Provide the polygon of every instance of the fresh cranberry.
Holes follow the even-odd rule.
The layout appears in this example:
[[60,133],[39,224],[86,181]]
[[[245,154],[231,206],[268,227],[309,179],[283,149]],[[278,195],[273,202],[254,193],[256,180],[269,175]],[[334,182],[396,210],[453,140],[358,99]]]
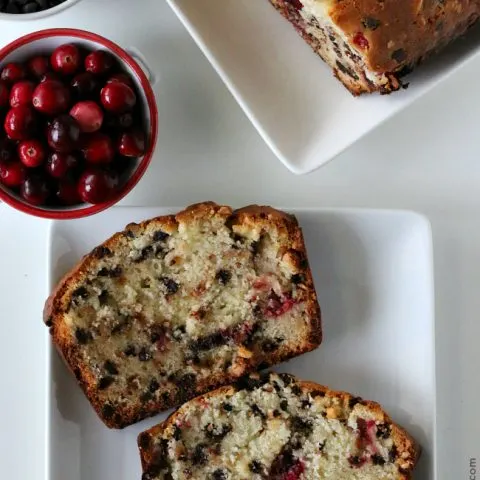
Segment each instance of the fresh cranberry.
[[53,81],[61,82],[61,78],[60,77],[57,73],[49,71],[40,77],[40,83],[43,83],[50,80]]
[[123,83],[132,88],[134,88],[134,83],[130,76],[125,73],[118,73],[112,76],[111,76],[107,83],[113,83],[118,82]]
[[13,188],[18,187],[25,181],[26,170],[24,166],[21,162],[15,161],[17,162],[6,162],[4,163],[0,162],[0,183],[4,184],[5,186]]
[[73,79],[71,83],[71,87],[74,93],[75,97],[79,100],[89,99],[94,97],[100,90],[100,86],[96,77],[92,73],[88,72],[83,72],[76,75]]
[[49,154],[46,165],[46,170],[49,175],[57,179],[64,178],[67,174],[73,170],[78,166],[79,162],[77,157],[71,154],[61,153],[57,152]]
[[34,111],[31,107],[23,105],[10,109],[5,118],[4,127],[9,138],[13,140],[24,140],[31,136],[35,129],[36,124]]
[[45,153],[45,149],[43,145],[40,141],[32,139],[33,140],[26,140],[21,142],[18,147],[18,156],[21,162],[27,167],[34,168],[40,166],[44,162],[46,154]]
[[92,133],[98,131],[102,125],[104,116],[103,111],[98,104],[92,101],[83,101],[78,103],[71,109],[70,114],[72,117],[76,119],[83,133]]
[[26,73],[25,68],[22,64],[16,63],[8,63],[3,69],[0,75],[0,79],[8,83],[12,84],[22,80],[26,77]]
[[57,117],[51,122],[49,124],[47,128],[47,138],[49,146],[57,152],[64,153],[70,153],[78,147],[81,132],[80,127],[74,118],[66,114]]
[[115,151],[113,143],[110,137],[102,133],[98,133],[87,138],[86,139],[82,149],[85,158],[88,163],[97,164],[110,163],[113,159],[115,155]]
[[39,111],[48,115],[56,115],[64,112],[68,109],[70,102],[70,94],[67,88],[60,82],[52,80],[48,80],[38,85],[34,91],[33,96],[33,106]]
[[145,136],[139,131],[135,131],[131,132],[123,133],[120,137],[118,145],[118,152],[122,155],[128,157],[139,157],[144,155],[146,149]]
[[46,75],[50,68],[49,58],[45,56],[35,56],[29,60],[28,65],[29,72],[35,77],[39,79]]
[[63,75],[71,75],[75,73],[80,68],[81,62],[81,55],[79,49],[75,45],[71,44],[65,44],[56,48],[53,52],[50,60],[53,70]]
[[81,200],[76,183],[69,180],[62,180],[59,184],[57,189],[56,196],[58,200],[61,204],[70,206],[75,205],[81,203]]
[[291,4],[296,10],[301,10],[303,9],[303,5],[300,0],[287,0],[287,2]]
[[26,202],[36,206],[40,205],[45,204],[50,194],[50,189],[47,180],[44,176],[37,174],[28,177],[21,186],[21,190],[20,191],[23,198]]
[[117,178],[109,172],[97,168],[87,169],[82,175],[78,184],[78,192],[83,202],[94,204],[102,203],[109,200],[115,194],[118,187],[118,178]]
[[13,160],[14,160],[16,151],[15,150],[15,143],[8,139],[4,138],[0,140],[0,162],[5,163],[9,162]]
[[293,308],[296,302],[288,295],[284,295],[280,297],[272,290],[269,295],[265,312],[265,316],[273,318],[278,317],[283,315],[289,311]]
[[369,43],[367,38],[361,32],[357,32],[354,36],[353,39],[353,43],[359,47],[360,49],[364,50],[369,48]]
[[85,59],[85,70],[92,73],[96,75],[103,75],[109,72],[113,67],[115,63],[114,57],[109,53],[105,51],[100,50],[90,53]]
[[0,108],[7,106],[9,104],[9,100],[10,96],[8,85],[4,81],[0,81]]
[[11,107],[16,107],[22,105],[31,105],[33,93],[35,86],[32,82],[28,81],[21,81],[14,84],[11,90],[10,95],[10,103]]
[[105,109],[112,112],[120,114],[132,110],[136,103],[136,96],[133,90],[127,85],[121,82],[113,82],[106,85],[101,91],[101,102]]

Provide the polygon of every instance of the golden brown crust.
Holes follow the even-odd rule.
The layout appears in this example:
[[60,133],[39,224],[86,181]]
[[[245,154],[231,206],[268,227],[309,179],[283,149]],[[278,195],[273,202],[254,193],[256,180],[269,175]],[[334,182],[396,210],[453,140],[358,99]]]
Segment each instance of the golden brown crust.
[[[165,410],[176,406],[193,397],[237,380],[238,377],[257,370],[260,365],[264,368],[272,366],[317,348],[322,343],[321,313],[314,286],[312,274],[308,265],[305,245],[301,230],[295,217],[268,207],[254,205],[237,210],[211,202],[204,202],[192,205],[175,215],[162,216],[136,224],[128,224],[124,231],[117,233],[83,257],[77,265],[63,277],[45,303],[43,318],[51,333],[53,342],[102,421],[110,428],[122,428]],[[167,398],[161,397],[147,406],[119,407],[107,414],[104,401],[98,394],[98,390],[93,375],[82,362],[77,344],[64,320],[64,315],[68,311],[72,293],[82,282],[90,267],[95,265],[98,260],[98,253],[103,248],[114,250],[128,243],[128,232],[139,233],[153,226],[169,233],[176,231],[180,223],[187,223],[203,218],[215,216],[224,217],[232,229],[241,228],[251,229],[276,228],[290,248],[284,252],[284,259],[305,278],[302,283],[309,321],[309,338],[302,344],[284,344],[276,351],[261,358],[245,358],[240,370],[234,373],[210,376],[209,381],[199,382],[181,396],[171,395]]]
[[[332,390],[325,386],[314,382],[301,380],[292,375],[289,375],[300,389],[311,394],[322,391],[322,396],[341,399],[341,404],[348,405],[353,400],[359,402],[372,413],[377,421],[391,426],[391,433],[394,444],[397,449],[398,455],[396,462],[400,470],[401,480],[411,480],[413,471],[421,455],[421,447],[411,435],[402,427],[394,422],[390,416],[383,410],[380,404],[374,401],[362,399],[344,391]],[[237,390],[236,385],[229,385],[199,396],[184,404],[161,423],[139,434],[137,441],[143,469],[146,470],[153,460],[153,451],[146,445],[152,445],[151,441],[145,442],[146,436],[152,439],[162,436],[165,432],[166,436],[173,435],[173,428],[177,420],[185,415],[193,403],[208,404],[207,399],[218,396],[232,396]]]

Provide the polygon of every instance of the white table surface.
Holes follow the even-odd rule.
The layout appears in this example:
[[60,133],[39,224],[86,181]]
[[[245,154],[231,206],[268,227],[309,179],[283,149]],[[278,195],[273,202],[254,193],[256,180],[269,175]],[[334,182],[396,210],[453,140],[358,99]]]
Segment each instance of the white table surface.
[[[159,79],[156,89],[160,112],[160,134],[157,152],[148,174],[122,204],[127,205],[180,206],[206,199],[237,205],[256,202],[282,206],[316,206],[406,208],[426,214],[432,223],[435,251],[437,375],[438,480],[480,480],[480,469],[476,476],[470,476],[469,459],[475,457],[480,465],[480,416],[476,409],[480,395],[480,293],[480,223],[477,216],[480,209],[480,136],[478,80],[480,57],[413,106],[383,126],[329,164],[308,176],[296,177],[286,170],[267,148],[208,63],[163,0],[82,0],[78,5],[54,18],[34,23],[0,23],[0,43],[4,44],[29,31],[56,26],[84,28],[107,36],[125,47],[134,46],[150,61]],[[3,330],[0,358],[4,371],[0,392],[0,478],[12,480],[45,480],[45,329],[40,319],[46,292],[46,245],[48,222],[26,217],[0,204],[0,314]]]

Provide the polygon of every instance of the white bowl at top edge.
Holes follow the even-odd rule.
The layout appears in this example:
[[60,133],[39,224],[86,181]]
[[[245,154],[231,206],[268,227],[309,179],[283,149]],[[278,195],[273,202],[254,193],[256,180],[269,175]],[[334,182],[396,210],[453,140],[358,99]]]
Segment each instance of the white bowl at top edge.
[[37,12],[29,14],[18,14],[0,13],[0,21],[32,21],[47,17],[52,16],[76,4],[79,0],[67,0],[61,4],[51,8]]

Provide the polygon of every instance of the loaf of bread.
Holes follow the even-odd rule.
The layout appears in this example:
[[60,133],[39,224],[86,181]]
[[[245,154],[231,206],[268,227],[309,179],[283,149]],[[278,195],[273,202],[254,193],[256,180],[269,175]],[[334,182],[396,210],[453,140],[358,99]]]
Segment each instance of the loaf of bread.
[[252,206],[238,210],[208,202],[191,206],[176,215],[160,217],[138,224],[132,224],[89,253],[59,284],[46,303],[44,319],[53,337],[53,341],[103,422],[111,428],[121,428],[174,406],[265,366],[273,365],[316,348],[322,341],[320,309],[318,303],[301,230],[294,216],[266,207]]
[[388,93],[398,90],[402,85],[402,77],[409,72],[427,56],[440,50],[447,44],[461,35],[477,20],[480,14],[480,2],[473,0],[316,0],[269,0],[273,5],[290,21],[305,40],[333,70],[336,77],[355,95],[374,92]]
[[335,391],[314,383],[302,381],[288,374],[267,373],[248,375],[232,386],[223,387],[186,403],[161,424],[139,435],[138,442],[143,470],[142,480],[184,480],[188,479],[221,480],[321,480],[410,480],[420,454],[420,448],[407,432],[392,421],[379,404],[359,398],[348,393]]

